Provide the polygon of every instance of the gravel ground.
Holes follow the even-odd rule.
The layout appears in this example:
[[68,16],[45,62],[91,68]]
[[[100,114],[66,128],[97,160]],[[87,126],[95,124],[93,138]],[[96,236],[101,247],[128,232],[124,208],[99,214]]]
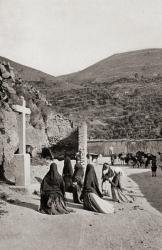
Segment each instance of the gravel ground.
[[[8,185],[0,184],[0,194],[2,199],[0,201],[0,221],[1,225],[0,236],[0,249],[5,250],[22,250],[53,249],[57,250],[78,249],[88,250],[95,249],[113,249],[117,250],[121,249],[128,250],[132,249],[137,250],[149,249],[158,250],[162,250],[162,171],[158,170],[156,178],[152,178],[150,170],[140,169],[135,169],[127,167],[122,167],[125,174],[123,181],[125,186],[135,198],[134,203],[124,204],[115,204],[115,213],[106,215],[90,212],[83,209],[81,205],[73,204],[71,194],[67,194],[68,200],[68,206],[73,208],[76,212],[67,215],[51,216],[38,213],[39,199],[38,195],[25,194],[21,192],[11,190]],[[42,166],[38,165],[32,166],[32,179],[34,183],[37,182],[39,187],[39,182],[49,169],[49,163]],[[100,182],[101,176],[101,171],[102,165],[95,164],[95,168]],[[62,172],[63,162],[57,162],[60,173]]]

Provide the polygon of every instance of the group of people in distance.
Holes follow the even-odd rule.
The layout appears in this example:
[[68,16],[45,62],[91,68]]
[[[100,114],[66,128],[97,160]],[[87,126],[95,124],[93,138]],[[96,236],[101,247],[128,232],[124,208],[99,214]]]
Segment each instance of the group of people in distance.
[[[63,169],[62,176],[58,172],[56,163],[52,163],[50,166],[50,169],[43,179],[41,184],[40,191],[41,198],[40,199],[40,212],[43,213],[55,215],[60,214],[67,214],[74,211],[66,206],[66,197],[65,192],[69,192],[73,193],[73,199],[74,203],[82,204],[85,209],[96,212],[108,214],[114,212],[114,205],[111,201],[103,199],[103,194],[100,190],[96,173],[93,164],[88,164],[86,168],[85,177],[84,174],[84,169],[81,163],[80,154],[76,155],[76,163],[74,167],[74,174],[70,158],[67,154],[65,154],[64,161],[64,165]],[[103,166],[105,173],[104,177],[102,172],[102,178],[110,182],[111,186],[112,197],[113,201],[118,202],[128,202],[132,201],[130,196],[128,199],[128,195],[124,194],[123,189],[121,185],[121,178],[122,172],[120,168],[113,171],[109,165],[106,162]]]

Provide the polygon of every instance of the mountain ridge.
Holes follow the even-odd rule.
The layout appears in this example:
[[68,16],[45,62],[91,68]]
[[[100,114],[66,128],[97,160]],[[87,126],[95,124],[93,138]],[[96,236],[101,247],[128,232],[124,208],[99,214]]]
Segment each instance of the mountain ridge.
[[[126,57],[128,57],[128,64],[127,66],[127,62],[125,66],[128,70],[128,66],[132,68],[136,68],[135,73],[145,74],[148,73],[147,70],[151,65],[148,64],[148,61],[151,54],[152,54],[153,58],[152,57],[153,61],[157,60],[157,58],[155,54],[160,54],[160,58],[162,61],[162,49],[160,48],[152,48],[148,49],[145,49],[126,52],[118,53],[112,55],[80,71],[70,74],[60,76],[56,77],[57,79],[72,82],[76,81],[79,82],[90,80],[93,78],[97,81],[102,82],[105,80],[108,80],[107,77],[111,80],[111,79],[115,79],[115,74],[118,69],[122,69],[124,73],[128,73],[127,76],[131,76],[130,75],[131,70],[125,71],[124,65],[120,65],[122,64],[122,60],[126,60]],[[126,74],[121,74],[121,72],[117,73],[117,77],[126,76]],[[140,60],[141,65],[136,65]],[[130,66],[130,60],[132,64],[133,62],[133,66]],[[140,67],[144,67],[141,71]],[[162,66],[160,70],[162,74]],[[131,60],[134,59],[134,62]]]

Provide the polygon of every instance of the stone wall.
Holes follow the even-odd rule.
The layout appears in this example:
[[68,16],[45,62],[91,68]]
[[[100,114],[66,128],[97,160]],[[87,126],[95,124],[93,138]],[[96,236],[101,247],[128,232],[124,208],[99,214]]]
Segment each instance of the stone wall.
[[157,152],[162,152],[162,139],[153,139],[133,140],[128,140],[125,139],[121,140],[89,140],[88,143],[88,152],[91,153],[96,153],[101,154],[104,156],[110,155],[109,154],[109,148],[112,146],[114,149],[114,153],[118,153],[116,154],[123,152],[127,153],[128,152],[136,153],[138,151],[142,151],[154,154],[157,154]]

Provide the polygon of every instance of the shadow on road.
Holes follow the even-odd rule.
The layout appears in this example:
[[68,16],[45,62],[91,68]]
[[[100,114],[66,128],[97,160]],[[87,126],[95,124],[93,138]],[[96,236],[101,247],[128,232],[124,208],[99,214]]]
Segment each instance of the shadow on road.
[[[151,172],[152,171],[135,174],[130,175],[131,179],[137,183],[141,192],[142,192],[144,196],[150,204],[153,207],[162,213],[162,172],[159,170],[157,173],[157,177],[151,177]],[[138,198],[138,195],[137,196]]]
[[83,209],[83,204],[78,204],[73,202],[73,200],[68,198],[67,201],[67,206],[71,208]]
[[[38,205],[32,203],[20,201],[21,200],[16,199],[13,204],[12,202],[12,204],[17,206],[24,207],[37,211],[38,211]],[[10,203],[9,200],[8,202]]]
[[8,203],[12,205],[23,207],[25,207],[33,210],[38,211],[38,205],[32,203],[21,201],[18,199],[7,198],[7,196],[4,196],[4,199],[2,196],[1,199]]

